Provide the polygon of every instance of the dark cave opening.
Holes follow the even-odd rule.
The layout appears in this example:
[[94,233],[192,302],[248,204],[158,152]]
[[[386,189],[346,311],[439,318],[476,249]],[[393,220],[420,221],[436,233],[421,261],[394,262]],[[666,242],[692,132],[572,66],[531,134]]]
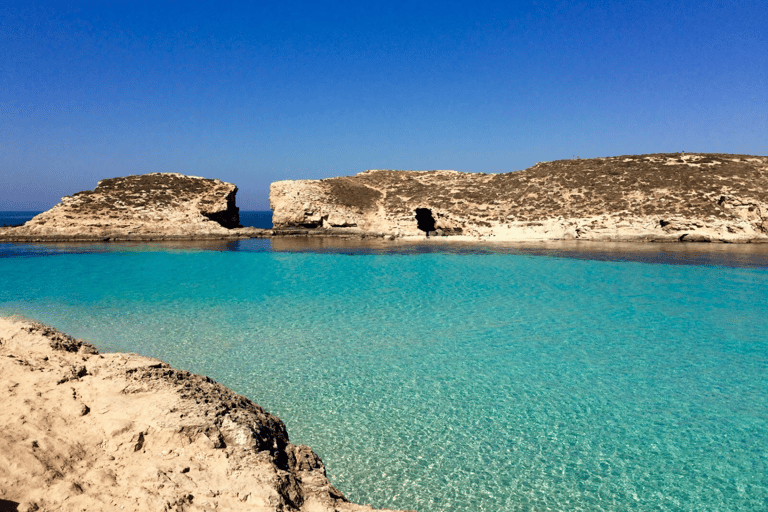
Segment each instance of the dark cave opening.
[[210,213],[201,212],[204,216],[211,220],[216,222],[222,226],[229,229],[241,227],[239,215],[239,208],[235,207],[227,209],[229,210]]
[[415,217],[417,222],[417,226],[419,230],[424,231],[429,237],[429,232],[435,231],[435,220],[432,213],[430,209],[426,208],[417,208],[415,211]]

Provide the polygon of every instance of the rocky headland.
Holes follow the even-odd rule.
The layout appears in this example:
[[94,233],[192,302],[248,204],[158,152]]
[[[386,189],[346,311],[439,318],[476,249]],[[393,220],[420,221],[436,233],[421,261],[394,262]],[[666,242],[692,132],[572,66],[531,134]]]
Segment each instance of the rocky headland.
[[753,242],[768,242],[768,157],[722,154],[678,154],[641,155],[542,162],[525,170],[501,174],[463,173],[452,171],[419,171],[369,170],[353,176],[318,180],[277,181],[271,185],[270,197],[275,232],[306,230],[314,232],[407,236],[444,235],[467,240],[527,241],[534,240]]
[[373,511],[370,507],[350,503],[326,478],[325,468],[319,457],[307,447],[291,445],[283,422],[249,400],[206,377],[174,369],[158,360],[127,353],[99,354],[95,347],[39,323],[18,319],[0,317],[0,508],[3,512],[107,510],[142,511],[317,511],[356,512]]
[[153,173],[101,180],[94,190],[83,191],[63,198],[59,204],[18,227],[0,228],[0,240],[143,240],[247,237],[257,235],[260,230],[239,228],[239,210],[236,204],[237,186],[222,181],[173,173]]

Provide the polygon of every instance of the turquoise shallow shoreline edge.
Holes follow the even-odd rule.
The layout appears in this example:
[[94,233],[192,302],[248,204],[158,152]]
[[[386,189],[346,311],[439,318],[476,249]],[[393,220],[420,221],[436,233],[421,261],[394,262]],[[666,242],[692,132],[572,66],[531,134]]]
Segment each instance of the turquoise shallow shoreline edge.
[[0,312],[24,314],[96,343],[102,350],[134,350],[210,376],[255,400],[286,421],[292,441],[310,444],[326,461],[331,479],[354,501],[421,510],[631,510],[688,508],[757,510],[766,497],[766,375],[766,271],[756,252],[729,262],[723,253],[746,246],[633,246],[641,253],[583,251],[594,244],[543,244],[501,252],[481,247],[408,247],[386,254],[370,244],[311,242],[302,248],[297,240],[281,249],[278,240],[239,241],[235,252],[137,245],[107,252],[1,259]]

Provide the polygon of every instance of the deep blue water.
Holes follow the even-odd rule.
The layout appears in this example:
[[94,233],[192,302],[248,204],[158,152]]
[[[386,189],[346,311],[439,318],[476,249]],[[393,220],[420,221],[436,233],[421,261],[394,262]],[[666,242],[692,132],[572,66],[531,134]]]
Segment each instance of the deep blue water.
[[27,221],[31,219],[36,215],[42,212],[38,211],[0,211],[0,227],[12,226],[16,226],[24,224]]
[[256,211],[240,210],[240,224],[244,227],[253,227],[265,229],[272,229],[272,211]]
[[174,366],[210,375],[283,418],[293,442],[309,444],[325,460],[331,481],[357,502],[427,511],[548,510],[766,510],[768,490],[768,250],[759,247],[554,244],[493,248],[473,246],[357,244],[339,241],[255,240],[209,244],[3,245],[0,261],[0,314],[19,314],[48,323],[107,350],[133,351],[164,359]]

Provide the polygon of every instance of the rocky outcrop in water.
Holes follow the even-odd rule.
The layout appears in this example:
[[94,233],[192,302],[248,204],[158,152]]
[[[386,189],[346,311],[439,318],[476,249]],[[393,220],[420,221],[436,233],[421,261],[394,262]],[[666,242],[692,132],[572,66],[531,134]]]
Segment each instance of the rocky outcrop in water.
[[699,241],[756,242],[768,240],[768,157],[719,154],[684,154],[680,153],[627,156],[542,162],[526,170],[502,174],[460,173],[453,171],[419,171],[370,170],[353,176],[318,180],[279,181],[272,184],[270,195],[274,229],[282,230],[301,228],[334,232],[381,233],[399,236],[433,234],[500,240],[552,240],[563,239],[643,241]]
[[323,462],[309,447],[291,445],[284,423],[254,403],[206,377],[171,368],[163,362],[133,354],[99,354],[91,345],[35,322],[0,317],[0,510],[39,511],[121,510],[126,511],[242,511],[371,512],[372,508],[350,503],[327,479]]
[[85,191],[66,197],[57,205],[27,222],[24,226],[4,229],[0,234],[7,237],[107,237],[140,238],[153,235],[176,237],[200,237],[232,234],[232,228],[239,227],[239,211],[235,201],[237,190],[235,185],[217,180],[172,173],[154,173],[101,180],[94,190]]

